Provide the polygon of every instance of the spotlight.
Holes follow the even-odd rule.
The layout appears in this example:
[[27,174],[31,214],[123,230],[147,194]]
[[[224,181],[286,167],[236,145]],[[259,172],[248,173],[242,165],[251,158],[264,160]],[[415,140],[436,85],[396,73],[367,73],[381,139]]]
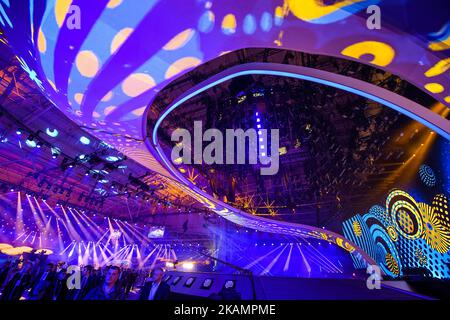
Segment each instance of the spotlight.
[[19,135],[21,135],[23,132],[23,130],[19,128],[19,129],[16,130],[16,134]]
[[38,142],[36,145],[37,148],[41,148],[43,144],[42,142]]
[[90,139],[84,136],[80,137],[79,141],[84,145],[89,145],[90,143]]
[[46,128],[46,134],[49,136],[54,138],[58,136],[59,133],[57,129],[54,129]]
[[25,143],[26,143],[27,146],[31,148],[35,148],[37,145],[35,141],[31,140],[29,139],[31,138],[28,138]]
[[184,262],[182,265],[183,268],[187,270],[193,270],[194,268],[194,264],[191,262]]
[[77,160],[83,163],[85,163],[89,161],[89,156],[88,156],[84,154],[80,154],[77,158]]
[[110,162],[116,162],[120,160],[121,160],[121,158],[116,156],[107,156],[105,159]]
[[57,158],[57,157],[61,152],[59,148],[55,147],[51,147],[52,158],[54,159]]

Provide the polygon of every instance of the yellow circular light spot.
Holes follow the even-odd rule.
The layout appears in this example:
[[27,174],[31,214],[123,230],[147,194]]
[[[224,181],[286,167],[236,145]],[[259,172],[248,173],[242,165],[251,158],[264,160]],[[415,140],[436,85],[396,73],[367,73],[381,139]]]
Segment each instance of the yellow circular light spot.
[[45,36],[42,30],[43,29],[39,29],[38,38],[38,48],[39,52],[44,53],[45,53],[47,48],[47,44]]
[[76,59],[76,66],[81,75],[90,78],[94,77],[98,71],[100,63],[96,55],[91,51],[86,50],[84,51],[80,51],[77,56]]
[[450,58],[449,58],[438,61],[435,65],[425,72],[425,76],[428,77],[432,77],[440,75],[444,73],[448,70],[450,69]]
[[114,36],[114,37],[111,43],[110,50],[111,54],[115,53],[119,47],[123,44],[133,31],[133,29],[131,28],[125,28],[121,30]]
[[56,22],[59,28],[60,27],[61,27],[64,21],[66,15],[72,2],[72,0],[57,0],[54,7],[55,13]]
[[450,96],[446,96],[444,99],[445,102],[450,103]]
[[155,86],[156,84],[154,80],[150,75],[143,73],[133,73],[124,80],[122,84],[122,89],[125,94],[130,97],[136,97]]
[[184,57],[174,62],[168,69],[165,74],[165,79],[168,79],[180,73],[185,70],[198,66],[201,62],[201,60],[197,58],[193,57]]
[[108,115],[118,107],[114,106],[108,106],[110,107],[106,107],[103,112],[105,116],[106,114],[106,116]]
[[222,23],[222,30],[230,34],[235,33],[237,25],[236,19],[234,15],[232,14],[228,14],[223,18]]
[[101,99],[102,102],[106,102],[110,100],[111,100],[112,96],[113,98],[113,93],[114,92],[110,91]]
[[376,41],[362,41],[349,46],[342,50],[341,54],[345,56],[351,57],[356,59],[360,59],[364,55],[369,54],[373,56],[373,58],[369,63],[379,66],[386,66],[390,64],[395,56],[395,50],[389,45],[385,43]]
[[275,16],[278,18],[283,18],[284,16],[283,8],[281,6],[277,6],[275,9]]
[[74,96],[75,101],[79,104],[81,104],[83,98],[83,94],[81,93],[76,93]]
[[337,1],[336,3],[328,5],[324,5],[323,1],[311,0],[304,0],[300,1],[296,0],[288,0],[287,3],[290,10],[297,18],[305,21],[309,21],[317,19],[333,13],[347,6],[355,4],[357,2],[361,2],[364,0],[349,0]]
[[441,84],[437,83],[428,83],[424,85],[425,89],[431,92],[432,93],[440,93],[444,91],[444,87]]
[[144,114],[146,107],[145,105],[144,107],[138,108],[133,110],[132,113],[134,115],[138,116],[142,116]]
[[191,29],[186,29],[171,39],[163,48],[165,50],[169,51],[178,49],[184,46],[192,38],[195,33],[195,30]]
[[118,6],[122,3],[122,0],[110,0],[107,5],[107,8],[111,8],[110,9],[114,8]]

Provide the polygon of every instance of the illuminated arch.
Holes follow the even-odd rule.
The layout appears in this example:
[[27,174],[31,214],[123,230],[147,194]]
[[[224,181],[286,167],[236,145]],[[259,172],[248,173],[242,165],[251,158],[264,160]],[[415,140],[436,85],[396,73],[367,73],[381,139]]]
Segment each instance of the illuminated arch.
[[326,232],[330,242],[334,242],[342,247],[351,247],[364,256],[367,261],[373,261],[368,255],[354,244],[350,243],[345,246],[338,242],[342,240],[340,236],[329,231],[325,231],[314,227],[284,222],[278,222],[260,217],[256,217],[226,204],[202,191],[180,174],[167,158],[158,142],[157,132],[159,127],[168,114],[185,102],[200,93],[221,83],[236,77],[249,74],[262,74],[296,78],[331,86],[343,90],[371,99],[398,111],[420,122],[436,131],[449,140],[450,133],[446,125],[446,120],[441,118],[430,110],[396,94],[371,84],[355,79],[320,70],[297,66],[265,63],[249,63],[230,68],[206,80],[187,91],[164,110],[153,128],[151,136],[151,144],[147,141],[150,151],[157,156],[176,179],[185,186],[184,190],[223,217],[238,224],[268,232],[278,232],[291,235],[305,234],[310,237],[315,232]]

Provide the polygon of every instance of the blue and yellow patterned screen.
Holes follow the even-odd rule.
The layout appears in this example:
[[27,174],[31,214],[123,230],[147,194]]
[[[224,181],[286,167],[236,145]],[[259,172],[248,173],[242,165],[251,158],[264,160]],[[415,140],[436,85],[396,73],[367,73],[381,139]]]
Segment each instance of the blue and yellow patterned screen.
[[[449,203],[449,159],[450,141],[441,140],[436,144],[435,149],[421,165],[414,167],[413,178],[408,187],[391,189],[383,203],[375,204],[365,213],[355,215],[343,223],[343,232],[346,237],[358,245],[376,261],[387,275],[394,277],[406,276],[413,273],[436,278],[450,278],[450,226]],[[366,267],[355,260],[355,266],[359,268]]]

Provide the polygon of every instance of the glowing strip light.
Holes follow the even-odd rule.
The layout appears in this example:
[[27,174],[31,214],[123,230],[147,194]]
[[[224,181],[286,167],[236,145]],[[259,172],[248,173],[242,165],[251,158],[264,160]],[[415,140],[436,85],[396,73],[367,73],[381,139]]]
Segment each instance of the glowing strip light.
[[304,263],[306,267],[309,274],[311,274],[311,270],[312,270],[310,265],[308,261],[305,257],[301,249],[299,244],[297,243],[296,245],[302,257]]
[[[186,95],[168,107],[157,121],[153,130],[153,142],[155,146],[159,143],[156,134],[159,127],[162,122],[167,116],[171,112],[186,101],[207,90],[222,83],[237,77],[247,75],[269,75],[294,78],[317,83],[329,86],[359,95],[380,103],[397,111],[423,124],[443,136],[450,141],[450,131],[447,124],[443,122],[437,126],[432,119],[427,119],[416,114],[411,105],[416,104],[405,98],[405,103],[411,104],[401,106],[382,97],[366,91],[324,78],[332,76],[338,79],[343,79],[347,77],[320,70],[297,66],[268,63],[250,63],[237,66],[220,73],[206,81],[211,83],[199,87],[192,92],[188,91]],[[389,93],[393,95],[399,96],[389,91],[357,79],[351,79],[356,83],[360,83],[372,90],[375,88],[382,93]],[[312,73],[311,70],[323,77],[308,75],[305,73]],[[248,70],[238,71],[241,69],[248,69]],[[222,76],[224,73],[229,75]]]
[[289,269],[291,257],[292,253],[293,245],[292,243],[288,246],[290,246],[290,248],[288,256],[284,266],[283,271],[285,272]]
[[270,275],[270,272],[274,265],[276,264],[283,253],[288,246],[286,245],[287,246],[283,246],[283,248],[278,254],[270,263],[260,274],[261,275]]

